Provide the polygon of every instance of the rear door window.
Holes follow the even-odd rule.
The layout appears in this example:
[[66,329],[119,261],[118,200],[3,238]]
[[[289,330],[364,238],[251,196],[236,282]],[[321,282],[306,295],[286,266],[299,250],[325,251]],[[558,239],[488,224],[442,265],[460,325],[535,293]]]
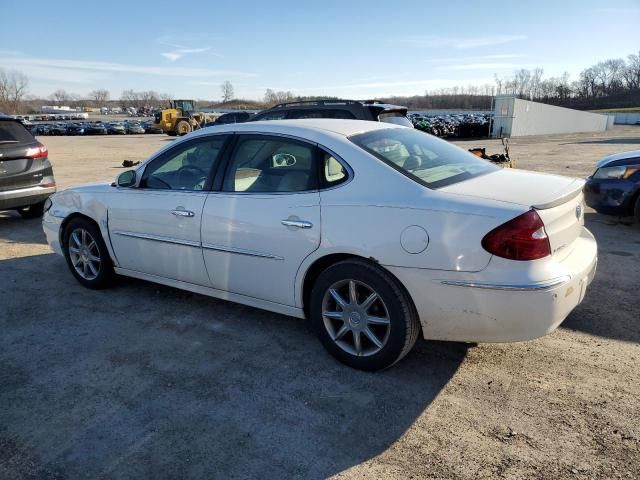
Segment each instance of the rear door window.
[[7,143],[33,143],[34,139],[27,129],[19,122],[10,120],[0,120],[0,144]]
[[243,192],[252,193],[267,192],[271,193],[298,192],[316,190],[318,185],[318,178],[315,157],[315,146],[302,142],[285,138],[256,135],[257,136],[241,135],[228,164],[223,183],[223,190],[229,192]]

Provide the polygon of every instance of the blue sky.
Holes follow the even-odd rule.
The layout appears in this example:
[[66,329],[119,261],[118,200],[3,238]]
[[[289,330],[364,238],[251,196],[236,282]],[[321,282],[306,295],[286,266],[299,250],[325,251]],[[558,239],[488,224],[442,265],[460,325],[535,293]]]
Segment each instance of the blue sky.
[[581,70],[602,59],[624,57],[640,50],[640,0],[579,1],[493,2],[370,0],[363,2],[345,0],[200,2],[196,1],[170,2],[31,0],[24,2],[0,0],[3,21],[0,31],[0,68],[20,70],[29,76],[31,94],[47,95],[58,88],[83,95],[96,88],[107,88],[116,99],[124,89],[153,90],[179,97],[219,99],[221,82],[231,80],[237,97],[260,99],[266,89],[288,90],[301,95],[333,95],[358,99],[392,94],[409,95],[447,86],[490,83],[494,74],[507,75],[517,68],[544,67],[546,77],[568,71],[575,79]]

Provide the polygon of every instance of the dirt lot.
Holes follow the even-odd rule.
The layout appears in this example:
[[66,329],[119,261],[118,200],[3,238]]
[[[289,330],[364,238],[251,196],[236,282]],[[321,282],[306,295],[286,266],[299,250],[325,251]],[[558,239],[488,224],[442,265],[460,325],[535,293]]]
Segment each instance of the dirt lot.
[[[421,341],[405,360],[390,370],[372,375],[348,369],[331,360],[302,321],[140,281],[122,279],[114,289],[97,292],[81,288],[68,271],[63,259],[50,253],[37,220],[25,221],[13,214],[0,214],[0,478],[320,478],[334,475],[344,478],[545,478],[640,478],[640,319],[637,290],[640,280],[640,229],[588,211],[587,223],[600,243],[599,271],[584,301],[555,333],[539,340],[515,344],[470,345]],[[45,137],[60,187],[115,177],[123,159],[141,160],[171,139],[167,136]],[[606,133],[515,139],[510,150],[521,168],[578,176],[590,173],[596,160],[606,154],[640,148],[640,127],[620,127]],[[458,142],[466,148],[486,145],[491,153],[499,152],[499,141]]]

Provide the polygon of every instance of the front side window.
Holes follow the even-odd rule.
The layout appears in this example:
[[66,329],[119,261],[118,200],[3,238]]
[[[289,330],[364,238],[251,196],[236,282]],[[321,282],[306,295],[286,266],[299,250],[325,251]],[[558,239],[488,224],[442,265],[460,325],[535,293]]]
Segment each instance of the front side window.
[[241,136],[233,153],[226,171],[223,186],[223,191],[234,192],[299,192],[317,189],[318,185],[317,173],[314,160],[315,147],[298,141],[276,137],[250,136]]
[[442,187],[497,170],[497,166],[449,143],[414,129],[396,128],[385,128],[349,137],[351,141],[363,149],[419,183],[433,189]]
[[145,170],[141,184],[142,188],[199,191],[204,189],[210,173],[222,150],[226,137],[221,135],[204,139],[197,142],[189,142],[170,150],[151,163]]

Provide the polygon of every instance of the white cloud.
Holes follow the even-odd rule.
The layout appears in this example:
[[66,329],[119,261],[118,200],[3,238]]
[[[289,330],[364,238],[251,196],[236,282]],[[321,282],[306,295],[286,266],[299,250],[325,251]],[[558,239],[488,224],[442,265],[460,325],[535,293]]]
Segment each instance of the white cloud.
[[511,63],[496,62],[498,63],[469,63],[446,65],[439,66],[435,67],[435,70],[442,71],[451,71],[456,70],[460,71],[469,70],[490,70],[507,69],[524,68],[530,65],[522,65]]
[[257,77],[261,75],[255,73],[229,70],[217,70],[202,68],[147,66],[95,61],[60,59],[50,59],[27,57],[14,57],[6,56],[0,58],[0,65],[6,68],[21,70],[28,74],[27,69],[36,67],[67,71],[69,75],[75,75],[79,72],[91,71],[96,72],[131,73],[144,75],[174,77],[191,77],[195,78],[224,76],[228,77],[243,78]]
[[187,55],[192,54],[200,54],[205,53],[216,56],[221,57],[221,55],[210,51],[210,47],[196,48],[187,48],[181,47],[169,52],[164,52],[160,54],[171,61],[175,61]]
[[527,35],[485,35],[470,37],[451,37],[432,35],[414,35],[402,37],[397,39],[402,43],[421,48],[444,48],[467,49],[504,44],[527,39]]
[[434,58],[428,58],[426,62],[435,63],[470,62],[476,62],[486,60],[506,60],[510,59],[523,58],[527,56],[524,54],[495,54],[493,55],[482,55],[463,57]]

